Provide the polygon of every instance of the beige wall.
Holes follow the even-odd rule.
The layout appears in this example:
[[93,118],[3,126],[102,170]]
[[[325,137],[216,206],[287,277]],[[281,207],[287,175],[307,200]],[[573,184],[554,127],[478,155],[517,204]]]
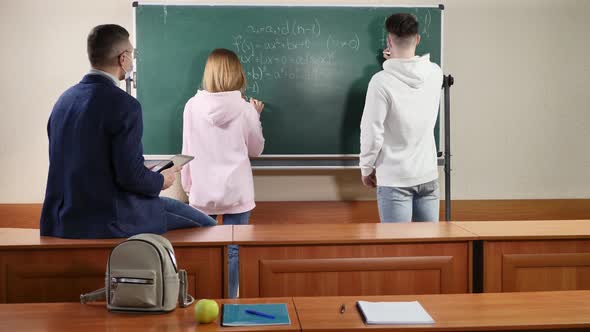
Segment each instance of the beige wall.
[[[582,0],[540,1],[448,0],[445,11],[444,70],[457,78],[452,94],[453,199],[518,198],[590,198],[590,92],[590,45],[587,35],[590,31],[590,1]],[[47,170],[47,141],[45,127],[52,105],[64,90],[77,82],[88,69],[85,48],[85,37],[92,26],[103,23],[118,23],[132,30],[132,2],[123,0],[65,1],[0,1],[0,165],[0,203],[42,202]],[[375,193],[360,186],[358,171],[261,171],[256,173],[257,200],[315,200],[372,199]],[[322,1],[321,3],[379,3],[430,4],[424,1]]]

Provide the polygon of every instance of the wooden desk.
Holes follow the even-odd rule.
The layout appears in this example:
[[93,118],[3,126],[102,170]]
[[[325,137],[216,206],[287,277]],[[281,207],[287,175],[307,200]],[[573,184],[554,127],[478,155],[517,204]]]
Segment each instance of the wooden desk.
[[301,331],[292,298],[270,298],[264,299],[217,300],[219,304],[228,303],[287,303],[288,310],[292,325],[287,326],[249,327],[221,327],[219,318],[216,322],[209,324],[197,324],[194,319],[194,305],[187,308],[178,308],[172,313],[154,315],[150,314],[125,314],[108,312],[104,303],[94,303],[86,305],[70,303],[0,304],[0,331],[55,332],[100,332],[104,331],[113,332],[125,332],[129,331],[148,332],[168,332],[185,331],[189,332],[238,331]]
[[[303,331],[332,331],[347,332],[367,329],[383,331],[523,331],[552,329],[561,331],[572,328],[578,328],[582,331],[590,331],[590,290],[569,292],[469,294],[457,294],[398,296],[293,298]],[[433,325],[365,325],[361,316],[355,305],[357,300],[378,301],[419,301],[435,321]],[[339,309],[343,302],[346,306],[345,314],[340,314]]]
[[[571,291],[567,292],[469,294],[417,295],[389,296],[273,298],[258,299],[218,300],[218,303],[287,303],[292,324],[288,326],[248,327],[221,327],[219,319],[212,324],[198,325],[194,322],[193,307],[178,309],[171,313],[159,315],[142,315],[109,313],[102,302],[88,305],[69,303],[0,304],[0,331],[55,332],[68,332],[75,331],[96,332],[139,331],[143,332],[158,331],[335,331],[347,332],[368,329],[382,331],[560,331],[568,330],[583,331],[590,330],[590,291]],[[380,301],[419,301],[436,322],[431,325],[365,325],[355,305],[357,300]],[[347,308],[344,314],[340,314],[339,308],[343,302]]]
[[590,220],[543,220],[541,221],[488,221],[466,222],[453,222],[451,223],[477,235],[479,239],[486,240],[545,240],[568,239],[590,239]]
[[554,290],[590,290],[590,220],[564,220],[562,221],[462,222],[452,223],[476,234],[483,243],[481,247],[483,253],[476,254],[474,258],[483,260],[483,292],[547,291]]
[[234,242],[240,245],[240,297],[301,296],[381,295],[390,294],[460,293],[469,292],[470,258],[470,241],[476,237],[462,228],[448,223],[410,223],[404,224],[367,224],[267,225],[248,225],[234,226]]
[[[103,287],[107,261],[110,250],[123,239],[82,240],[41,237],[38,229],[5,229],[0,229],[0,295],[0,303],[37,302],[60,302],[79,301],[79,295]],[[232,226],[217,226],[215,227],[187,229],[172,231],[164,235],[174,244],[177,259],[181,268],[186,269],[189,276],[189,292],[200,298],[223,298],[223,247],[232,242]]]

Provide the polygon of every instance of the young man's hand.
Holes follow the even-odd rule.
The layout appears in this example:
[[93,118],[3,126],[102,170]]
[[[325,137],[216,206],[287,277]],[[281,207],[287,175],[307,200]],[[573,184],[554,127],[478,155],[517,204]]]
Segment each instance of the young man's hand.
[[179,172],[181,168],[177,166],[175,166],[168,169],[162,171],[161,173],[164,177],[164,182],[161,190],[165,190],[172,186],[172,185],[176,179],[176,176],[178,172]]
[[383,50],[383,56],[385,60],[391,59],[392,57],[391,58],[391,53],[389,48],[387,48]]
[[377,184],[376,179],[375,170],[373,170],[373,172],[368,176],[362,176],[362,181],[364,185],[371,188],[375,188]]

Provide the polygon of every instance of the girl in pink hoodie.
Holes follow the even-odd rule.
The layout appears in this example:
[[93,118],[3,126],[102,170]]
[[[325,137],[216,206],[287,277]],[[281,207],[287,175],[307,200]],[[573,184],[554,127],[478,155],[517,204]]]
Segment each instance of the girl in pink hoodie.
[[[246,81],[240,61],[234,52],[224,49],[216,49],[209,55],[204,71],[202,89],[185,104],[183,120],[183,144],[182,153],[196,157],[181,170],[181,180],[183,188],[189,198],[189,204],[215,218],[219,215],[223,215],[223,224],[237,225],[247,224],[251,211],[255,206],[252,170],[249,157],[258,157],[262,152],[265,144],[259,116],[264,107],[263,103],[251,98],[249,103],[243,97]],[[239,274],[238,245],[228,245],[229,297],[233,298],[237,297]]]

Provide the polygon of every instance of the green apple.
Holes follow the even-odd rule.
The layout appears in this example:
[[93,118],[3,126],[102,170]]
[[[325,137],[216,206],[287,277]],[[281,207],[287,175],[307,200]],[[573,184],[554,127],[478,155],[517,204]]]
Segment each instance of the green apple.
[[200,323],[210,323],[216,320],[218,316],[219,312],[219,307],[216,301],[208,299],[200,299],[194,307],[195,316],[195,320]]

